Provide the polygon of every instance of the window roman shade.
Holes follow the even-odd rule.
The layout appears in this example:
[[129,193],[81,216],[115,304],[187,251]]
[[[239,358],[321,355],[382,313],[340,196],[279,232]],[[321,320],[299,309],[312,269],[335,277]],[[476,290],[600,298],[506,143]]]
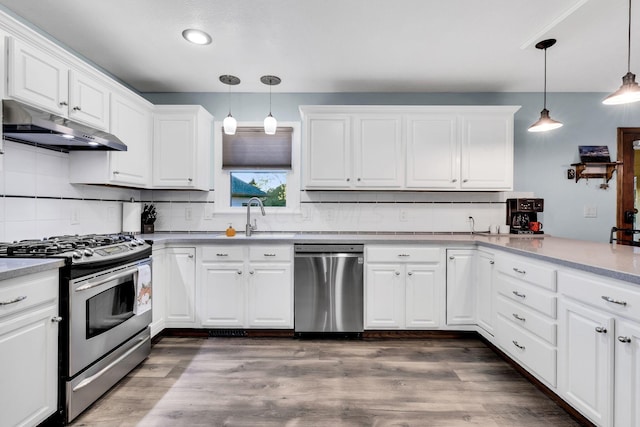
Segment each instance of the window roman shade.
[[279,127],[275,135],[266,135],[263,128],[238,127],[235,135],[229,135],[223,134],[223,157],[222,165],[223,169],[277,169],[286,170],[291,169],[292,158],[292,128],[284,127]]

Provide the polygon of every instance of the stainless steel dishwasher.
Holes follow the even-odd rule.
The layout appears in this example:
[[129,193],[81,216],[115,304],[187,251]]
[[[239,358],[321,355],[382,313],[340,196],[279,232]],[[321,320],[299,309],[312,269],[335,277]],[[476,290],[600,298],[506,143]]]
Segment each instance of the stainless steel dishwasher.
[[294,278],[294,327],[296,336],[316,334],[353,335],[360,336],[363,330],[363,245],[335,244],[295,244]]

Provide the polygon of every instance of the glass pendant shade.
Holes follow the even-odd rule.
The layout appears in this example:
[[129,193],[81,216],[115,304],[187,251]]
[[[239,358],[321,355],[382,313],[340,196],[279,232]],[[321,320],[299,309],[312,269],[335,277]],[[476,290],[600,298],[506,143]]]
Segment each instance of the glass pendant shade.
[[271,113],[269,113],[269,114],[264,120],[264,130],[267,135],[275,135],[277,128],[277,120],[273,117]]
[[628,72],[623,78],[623,82],[620,88],[602,101],[606,105],[617,105],[637,102],[640,101],[640,87],[635,80],[635,74]]
[[224,133],[228,135],[235,135],[237,127],[237,122],[235,118],[229,113],[227,117],[224,119],[223,124]]
[[546,108],[541,111],[541,118],[528,128],[528,132],[542,132],[551,130],[556,129],[563,126],[563,124],[550,118],[549,112]]

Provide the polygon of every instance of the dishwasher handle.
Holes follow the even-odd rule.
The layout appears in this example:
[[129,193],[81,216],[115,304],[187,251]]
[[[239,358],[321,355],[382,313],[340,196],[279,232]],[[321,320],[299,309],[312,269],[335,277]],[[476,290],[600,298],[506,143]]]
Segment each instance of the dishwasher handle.
[[319,253],[303,252],[301,253],[295,253],[295,258],[354,258],[363,257],[363,253]]

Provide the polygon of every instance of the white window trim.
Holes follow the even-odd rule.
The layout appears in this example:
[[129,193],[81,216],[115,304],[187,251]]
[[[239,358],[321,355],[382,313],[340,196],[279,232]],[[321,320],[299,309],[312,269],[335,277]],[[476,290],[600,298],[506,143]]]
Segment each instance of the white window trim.
[[[300,122],[278,122],[278,126],[289,127],[293,129],[291,137],[292,139],[292,161],[291,170],[287,171],[287,203],[286,207],[265,207],[265,211],[280,214],[300,214],[301,162],[300,148],[301,146],[301,126]],[[237,213],[246,212],[246,207],[230,207],[230,170],[224,170],[222,167],[222,152],[223,130],[222,121],[214,121],[214,177],[213,181],[215,210],[216,213]],[[263,127],[263,122],[239,122],[237,124],[238,128],[243,127]]]

